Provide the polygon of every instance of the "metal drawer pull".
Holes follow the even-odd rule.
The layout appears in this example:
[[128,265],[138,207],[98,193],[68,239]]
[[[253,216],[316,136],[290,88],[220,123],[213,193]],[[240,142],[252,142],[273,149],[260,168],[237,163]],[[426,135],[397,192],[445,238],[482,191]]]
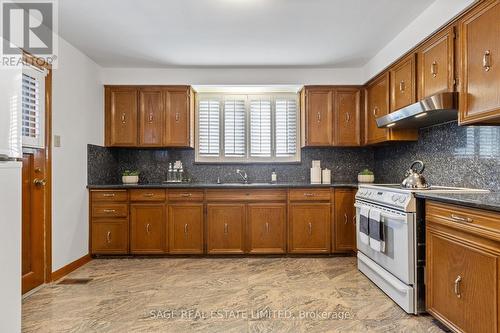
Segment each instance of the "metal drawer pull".
[[150,113],[149,116],[149,122],[152,123],[154,118],[153,117],[153,113]]
[[180,115],[179,112],[176,112],[175,116],[175,120],[177,123],[180,119]]
[[347,213],[344,213],[344,223],[347,224],[348,222],[348,218]]
[[319,112],[317,112],[317,122],[321,122],[321,113]]
[[114,213],[117,211],[114,209],[103,209],[103,212],[106,213]]
[[486,50],[484,53],[483,58],[483,68],[485,71],[489,71],[491,68],[491,61],[490,63],[491,54],[490,50]]
[[374,117],[377,117],[378,108],[376,105],[373,110],[373,113]]
[[310,221],[308,224],[308,229],[309,235],[312,235],[312,224]]
[[153,197],[154,195],[154,193],[146,193],[145,192],[144,197]]
[[354,225],[356,225],[356,215],[354,215],[352,219]]
[[451,214],[451,219],[455,220],[456,221],[461,222],[472,223],[473,221],[473,219],[468,217],[464,217],[453,214]]
[[455,279],[454,284],[454,293],[456,294],[457,298],[461,298],[460,286],[461,280],[462,282],[462,278],[460,275]]
[[111,231],[108,231],[106,237],[107,242],[108,244],[111,243]]
[[268,234],[270,230],[269,223],[270,222],[266,222],[265,227],[266,225],[266,231]]
[[224,233],[227,234],[228,232],[228,224],[226,223],[224,223]]
[[126,114],[124,113],[122,113],[121,120],[124,125],[126,122]]
[[187,234],[188,232],[188,224],[185,224],[184,227],[184,233]]
[[314,196],[314,193],[304,193],[303,195],[307,197],[311,197]]
[[435,60],[431,65],[431,73],[432,77],[436,77],[438,72],[437,69],[437,63]]
[[405,91],[405,82],[403,79],[401,82],[400,80],[399,89],[402,93],[403,92]]
[[113,193],[105,193],[104,192],[103,197],[115,197],[115,194]]
[[190,197],[193,195],[190,193],[182,193],[181,196],[184,197]]
[[146,226],[146,230],[148,234],[150,233],[151,225],[148,223]]
[[345,116],[346,120],[345,118],[346,122],[348,122],[350,121],[350,113],[346,113]]

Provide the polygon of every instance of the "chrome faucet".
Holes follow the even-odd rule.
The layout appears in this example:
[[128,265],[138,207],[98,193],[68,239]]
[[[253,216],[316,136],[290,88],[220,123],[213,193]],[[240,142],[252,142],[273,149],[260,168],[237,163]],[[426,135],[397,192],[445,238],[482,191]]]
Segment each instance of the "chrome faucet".
[[242,179],[245,184],[248,184],[248,178],[247,173],[243,170],[237,169],[236,172]]

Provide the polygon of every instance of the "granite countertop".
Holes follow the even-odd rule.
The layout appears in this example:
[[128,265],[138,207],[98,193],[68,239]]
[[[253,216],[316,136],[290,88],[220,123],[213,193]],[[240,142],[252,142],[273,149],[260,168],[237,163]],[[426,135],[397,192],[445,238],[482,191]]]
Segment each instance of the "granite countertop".
[[430,193],[418,192],[415,197],[419,198],[441,202],[446,203],[455,204],[468,207],[496,211],[500,212],[500,192],[471,193]]
[[313,187],[322,188],[341,187],[358,188],[358,183],[343,183],[321,184],[299,183],[279,183],[275,184],[267,183],[260,183],[259,182],[246,184],[240,183],[223,183],[219,184],[213,183],[161,183],[139,184],[135,185],[113,184],[87,185],[87,188],[92,189],[118,189],[151,188],[309,188]]

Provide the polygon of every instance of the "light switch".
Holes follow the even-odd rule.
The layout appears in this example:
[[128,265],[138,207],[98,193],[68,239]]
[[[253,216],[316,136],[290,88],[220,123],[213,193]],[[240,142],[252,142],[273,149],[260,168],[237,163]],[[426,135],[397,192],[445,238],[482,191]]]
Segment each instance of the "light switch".
[[54,147],[61,147],[61,139],[60,135],[54,135]]

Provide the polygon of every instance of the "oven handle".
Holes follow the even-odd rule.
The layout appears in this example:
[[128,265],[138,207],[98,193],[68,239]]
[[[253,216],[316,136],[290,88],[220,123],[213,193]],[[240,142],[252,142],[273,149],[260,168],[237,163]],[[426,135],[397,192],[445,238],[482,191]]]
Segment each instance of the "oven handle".
[[[403,215],[392,214],[386,211],[382,210],[369,206],[361,204],[355,203],[354,206],[361,209],[362,208],[375,209],[381,212],[381,217],[385,217],[390,218],[401,221],[404,223],[408,222],[407,221],[407,216],[405,215],[407,214]],[[357,212],[356,215],[359,215]]]

